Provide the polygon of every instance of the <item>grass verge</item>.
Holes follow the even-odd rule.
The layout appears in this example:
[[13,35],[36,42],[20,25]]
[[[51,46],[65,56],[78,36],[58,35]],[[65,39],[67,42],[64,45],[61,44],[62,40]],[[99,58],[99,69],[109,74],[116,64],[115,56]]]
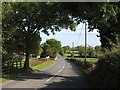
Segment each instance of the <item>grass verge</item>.
[[[0,83],[7,82],[5,81],[11,80],[15,80],[15,79],[20,77],[29,75],[39,71],[45,69],[54,63],[52,62],[45,62],[41,63],[41,61],[38,65],[34,66],[34,65],[36,64],[34,60],[33,62],[35,63],[30,66],[32,66],[34,67],[32,67],[28,69],[20,69],[13,72],[9,74],[3,74],[1,79],[0,77]],[[38,62],[37,60],[36,62]]]
[[8,81],[9,79],[4,78],[0,78],[0,83]]
[[29,75],[35,72],[30,68],[28,69],[22,69],[16,70],[8,74],[3,74],[1,79],[0,77],[0,83],[1,83],[11,80],[15,80],[17,78],[24,76]]
[[48,67],[54,63],[52,62],[45,62],[39,65],[35,65],[37,66],[32,67],[33,70],[38,71],[42,70]]

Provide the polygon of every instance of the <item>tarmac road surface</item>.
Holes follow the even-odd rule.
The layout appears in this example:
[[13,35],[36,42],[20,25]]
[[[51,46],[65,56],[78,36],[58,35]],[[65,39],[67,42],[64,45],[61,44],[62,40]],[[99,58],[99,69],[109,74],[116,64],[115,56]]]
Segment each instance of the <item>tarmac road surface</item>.
[[42,88],[86,88],[86,85],[81,73],[79,69],[72,63],[65,60],[62,56],[58,55],[58,57],[57,61],[53,61],[56,63],[54,64],[48,68],[38,72],[31,75],[22,77],[23,78],[17,78],[19,79],[9,81],[2,84],[2,86],[3,90],[7,89],[8,88],[9,90],[13,90],[14,87],[15,89],[16,90],[17,88],[21,88],[23,90],[23,88],[29,88],[29,90],[38,90]]

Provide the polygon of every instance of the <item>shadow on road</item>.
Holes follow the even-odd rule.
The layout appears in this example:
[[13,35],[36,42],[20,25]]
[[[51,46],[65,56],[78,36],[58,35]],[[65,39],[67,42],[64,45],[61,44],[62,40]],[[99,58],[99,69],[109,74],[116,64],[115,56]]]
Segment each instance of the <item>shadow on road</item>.
[[[82,76],[81,75],[79,76],[72,76],[68,75],[70,76],[58,75],[53,75],[49,73],[45,73],[44,71],[40,71],[40,72],[32,74],[33,75],[25,76],[26,77],[15,79],[18,81],[24,81],[28,79],[37,79],[35,80],[42,79],[40,80],[44,79],[48,79],[54,76],[53,80],[52,78],[48,83],[45,83],[45,87],[42,88],[86,88],[86,83],[84,81]],[[74,66],[73,63],[69,62],[67,62],[71,65],[71,69],[75,71],[74,72],[77,74],[80,74],[79,70],[75,70],[76,68],[75,64]],[[37,90],[40,90],[41,88],[40,89],[38,88]]]
[[[45,84],[42,88],[82,88],[86,88],[86,83],[84,81],[83,76],[81,76],[81,73],[76,66],[72,63],[67,61],[68,62],[64,61],[68,64],[67,66],[69,67],[65,67],[65,71],[63,71],[67,73],[67,75],[59,75],[61,74],[57,75],[52,75],[52,72],[50,73],[51,70],[56,68],[56,65],[60,64],[58,63],[54,64],[53,66],[47,69],[46,70],[45,72],[44,70],[30,75],[29,76],[25,76],[20,78],[15,79],[15,81],[26,81],[30,79],[37,80],[42,80],[44,79],[45,81],[52,77],[55,77],[53,78],[49,81],[45,83],[44,81]],[[75,75],[72,75],[68,73],[66,72],[68,71],[70,70],[74,71]],[[41,88],[37,88],[36,90],[40,90]],[[28,83],[29,85],[29,80]]]
[[[83,78],[79,77],[64,77],[63,80],[62,78],[60,82],[54,82],[46,84],[46,87],[43,88],[85,88],[84,84],[85,85],[82,80],[81,82],[81,79]],[[38,88],[37,90],[39,90]]]

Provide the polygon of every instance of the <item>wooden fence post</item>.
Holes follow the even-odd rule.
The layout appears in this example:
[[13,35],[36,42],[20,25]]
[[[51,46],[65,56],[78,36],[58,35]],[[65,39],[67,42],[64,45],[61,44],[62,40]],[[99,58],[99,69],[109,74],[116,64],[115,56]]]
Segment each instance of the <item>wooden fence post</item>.
[[18,61],[16,61],[16,70],[18,67]]
[[22,67],[22,59],[20,62],[20,70]]
[[8,61],[7,66],[8,70],[7,68],[7,73],[9,73],[10,67],[9,68],[9,63]]
[[13,71],[14,69],[14,61],[10,62],[12,63],[12,67],[11,65]]

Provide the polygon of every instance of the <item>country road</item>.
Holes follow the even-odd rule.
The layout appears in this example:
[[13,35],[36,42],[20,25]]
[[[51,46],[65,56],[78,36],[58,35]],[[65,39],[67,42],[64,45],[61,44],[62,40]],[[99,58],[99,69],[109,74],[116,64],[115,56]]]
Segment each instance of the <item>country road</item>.
[[3,83],[2,86],[3,90],[5,90],[5,88],[32,88],[29,90],[39,90],[41,88],[86,88],[85,82],[81,74],[81,73],[77,67],[73,64],[72,63],[65,60],[64,59],[62,56],[58,55],[58,57],[57,61],[53,61],[56,63],[54,64],[48,68],[38,72],[31,75],[16,79],[17,80],[13,80]]

